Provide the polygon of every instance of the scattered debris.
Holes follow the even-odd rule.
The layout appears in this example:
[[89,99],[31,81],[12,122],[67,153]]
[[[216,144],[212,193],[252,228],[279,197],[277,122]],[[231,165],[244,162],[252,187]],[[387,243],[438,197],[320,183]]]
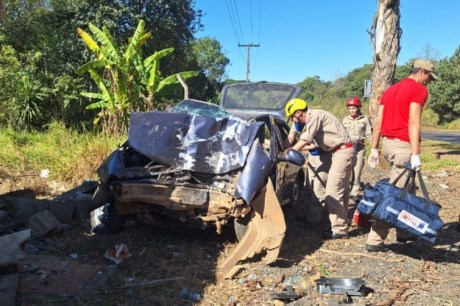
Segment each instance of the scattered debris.
[[47,178],[49,177],[49,173],[50,173],[49,169],[42,169],[39,174],[39,177],[43,178]]
[[6,235],[0,236],[0,266],[3,266],[12,264],[16,264],[20,260],[25,257],[23,250],[23,246],[24,242],[30,238],[31,234],[31,229],[26,229],[21,231],[16,232]]
[[238,298],[234,296],[230,296],[226,304],[226,306],[237,306],[238,304]]
[[102,232],[103,231],[105,227],[101,220],[104,216],[105,212],[104,210],[105,208],[106,207],[102,206],[95,209],[90,212],[90,216],[91,232],[94,233]]
[[[81,185],[60,195],[53,199],[37,199],[33,191],[27,189],[8,193],[0,196],[1,213],[0,218],[0,234],[5,233],[15,228],[23,226],[31,226],[30,221],[31,217],[38,218],[38,223],[43,223],[42,226],[38,225],[33,232],[34,235],[42,236],[54,228],[53,224],[62,223],[66,224],[77,223],[89,218],[89,214],[92,209],[92,194],[97,186],[97,182],[87,181]],[[36,215],[36,214],[46,210],[49,212]]]
[[300,298],[302,296],[295,292],[293,287],[289,285],[284,288],[285,290],[284,292],[278,293],[272,293],[270,294],[273,300],[274,299],[291,300]]
[[327,293],[332,294],[341,294],[341,295],[345,294],[348,296],[364,296],[365,292],[364,280],[360,278],[326,278],[322,277],[322,278],[315,280],[317,286],[317,290],[323,294]]
[[441,178],[447,178],[451,175],[446,171],[443,171],[435,175],[438,177]]
[[105,258],[111,260],[117,264],[119,264],[128,258],[132,256],[132,254],[128,252],[128,247],[124,244],[116,244],[114,248],[108,249],[105,253]]
[[161,279],[156,280],[146,281],[135,283],[133,283],[128,279],[126,284],[120,287],[120,288],[125,289],[125,288],[140,287],[150,286],[161,285],[165,283],[166,282],[175,281],[184,279],[184,277],[177,277],[173,278]]
[[257,276],[253,274],[249,274],[247,277],[241,278],[238,280],[240,284],[244,284],[245,282],[254,281],[257,279]]
[[114,270],[114,266],[105,266],[86,263],[64,257],[46,255],[33,255],[27,257],[21,261],[19,266],[20,278],[18,288],[18,293],[55,294],[66,296],[73,296],[77,294],[92,292],[90,290],[105,284]]
[[57,232],[61,230],[61,225],[59,221],[52,213],[47,210],[43,210],[36,213],[30,217],[27,223],[28,227],[31,229],[33,237],[40,238],[51,232]]
[[194,302],[197,302],[201,300],[201,296],[200,294],[188,291],[189,290],[185,288],[180,291],[180,296],[182,299]]

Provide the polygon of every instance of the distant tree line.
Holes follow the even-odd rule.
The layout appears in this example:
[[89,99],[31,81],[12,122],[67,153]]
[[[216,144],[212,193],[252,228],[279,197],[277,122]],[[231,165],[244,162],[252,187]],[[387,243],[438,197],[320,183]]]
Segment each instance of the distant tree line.
[[[329,110],[335,114],[345,115],[346,111],[343,105],[345,101],[348,97],[355,96],[360,97],[365,103],[368,99],[364,98],[364,88],[365,80],[370,80],[372,75],[373,65],[368,64],[358,68],[354,69],[345,76],[339,78],[334,81],[322,81],[318,76],[308,77],[298,84],[304,88],[304,90],[301,95],[313,107],[323,108]],[[460,46],[452,56],[436,61],[428,56],[420,56],[434,61],[437,74],[441,79],[428,85],[429,91],[429,99],[427,103],[427,108],[433,111],[438,117],[438,124],[446,124],[460,118]],[[396,67],[394,78],[394,83],[408,76],[414,58],[402,65]]]

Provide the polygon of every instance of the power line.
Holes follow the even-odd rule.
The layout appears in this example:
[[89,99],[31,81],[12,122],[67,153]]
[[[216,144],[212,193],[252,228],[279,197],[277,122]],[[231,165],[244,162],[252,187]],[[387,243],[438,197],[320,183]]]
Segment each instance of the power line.
[[250,21],[250,35],[252,41],[253,39],[253,20],[252,16],[253,18],[252,4],[252,0],[249,0],[249,5]]
[[233,15],[233,11],[230,7],[227,0],[225,0],[226,5],[232,27],[235,37],[237,42],[240,43],[240,41],[238,35],[237,29],[235,23],[235,17]]
[[236,12],[237,19],[238,23],[237,22],[239,30],[241,34],[242,41],[245,41],[244,38],[241,25],[239,13],[236,3],[236,0],[233,0],[235,12]]
[[260,0],[259,5],[260,3],[259,8],[259,17],[258,34],[258,41],[260,42],[261,27],[262,11],[262,0]]
[[[261,27],[262,13],[262,0],[259,0],[259,15],[258,26],[257,41],[260,42],[261,38],[260,40],[261,34],[260,36],[261,31]],[[255,52],[255,56],[252,58],[254,58],[253,62],[256,63],[257,63],[258,56],[259,52]],[[250,69],[248,68],[247,68],[248,70]],[[251,11],[252,13],[252,10]],[[252,23],[251,24],[252,26]],[[249,76],[248,77],[249,79]]]

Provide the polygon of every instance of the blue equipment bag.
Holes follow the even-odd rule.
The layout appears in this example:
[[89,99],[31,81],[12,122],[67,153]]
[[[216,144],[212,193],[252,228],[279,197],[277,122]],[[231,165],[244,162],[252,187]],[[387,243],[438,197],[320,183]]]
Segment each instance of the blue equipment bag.
[[[445,223],[439,218],[439,214],[440,204],[430,200],[420,171],[416,172],[406,165],[406,169],[391,184],[387,178],[378,182],[374,186],[370,186],[365,188],[362,198],[357,207],[358,210],[363,213],[397,228],[405,231],[430,243],[434,243],[437,235]],[[417,173],[419,181],[424,197],[419,197],[408,191],[414,187],[415,173]],[[404,188],[399,188],[394,185],[409,170],[409,175]]]

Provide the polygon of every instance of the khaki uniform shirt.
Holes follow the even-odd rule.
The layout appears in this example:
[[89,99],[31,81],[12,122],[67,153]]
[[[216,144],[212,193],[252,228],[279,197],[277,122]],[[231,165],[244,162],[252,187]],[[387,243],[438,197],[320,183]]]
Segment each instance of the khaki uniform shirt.
[[[307,111],[308,119],[302,132],[300,135],[299,139],[305,141],[309,144],[315,143],[318,147],[327,152],[331,152],[341,145],[351,142],[351,139],[342,123],[333,115],[326,111],[314,109],[310,109]],[[294,125],[291,128],[290,135],[295,135],[296,131]]]
[[346,116],[343,120],[343,124],[347,131],[350,137],[354,143],[359,142],[364,143],[366,138],[370,140],[372,133],[372,127],[368,116],[361,115],[356,118],[352,118],[351,116]]

